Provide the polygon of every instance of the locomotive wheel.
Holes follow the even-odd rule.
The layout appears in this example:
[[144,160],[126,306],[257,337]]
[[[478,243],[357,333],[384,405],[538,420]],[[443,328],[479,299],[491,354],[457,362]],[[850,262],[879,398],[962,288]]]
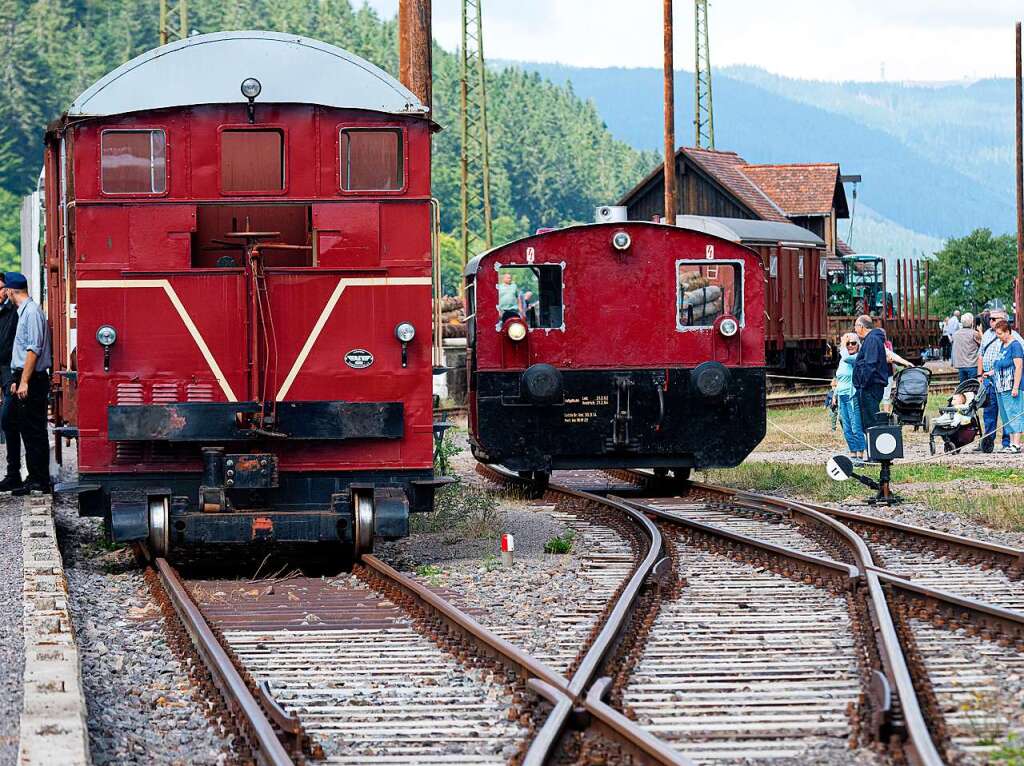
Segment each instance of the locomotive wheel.
[[373,553],[374,531],[374,505],[372,491],[361,491],[353,493],[353,514],[354,518],[353,539],[354,554],[357,559],[365,554]]
[[153,555],[158,557],[167,558],[169,551],[169,498],[165,496],[157,496],[149,498],[149,529],[148,544]]

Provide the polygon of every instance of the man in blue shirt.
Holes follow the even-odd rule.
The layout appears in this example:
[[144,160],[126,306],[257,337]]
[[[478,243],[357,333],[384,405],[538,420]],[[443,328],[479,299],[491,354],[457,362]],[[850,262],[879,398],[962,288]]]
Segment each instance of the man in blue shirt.
[[49,327],[41,308],[28,296],[26,276],[17,272],[8,272],[4,278],[9,297],[17,307],[18,320],[10,363],[13,381],[4,396],[14,396],[8,416],[20,430],[28,469],[28,480],[22,487],[14,490],[14,494],[27,494],[33,491],[50,493],[47,417],[49,386],[49,370],[52,365],[52,357]]
[[12,407],[14,397],[9,392],[13,377],[10,365],[18,317],[15,304],[7,296],[4,280],[4,274],[0,272],[0,397],[3,401],[0,405],[0,426],[3,430],[6,444],[6,458],[7,468],[5,477],[0,483],[0,492],[12,491],[21,487],[23,483],[21,472],[21,434],[8,414]]
[[884,424],[884,419],[878,416],[882,399],[890,374],[890,367],[885,346],[885,332],[879,328],[875,328],[871,316],[863,315],[857,318],[854,329],[861,342],[861,347],[856,359],[853,372],[853,383],[857,390],[862,427],[865,431],[875,425]]

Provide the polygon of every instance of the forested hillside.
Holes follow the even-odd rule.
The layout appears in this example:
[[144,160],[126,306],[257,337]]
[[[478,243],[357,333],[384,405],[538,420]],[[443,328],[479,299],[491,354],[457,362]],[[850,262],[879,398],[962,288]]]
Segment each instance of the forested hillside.
[[[859,200],[888,219],[914,231],[938,238],[963,235],[980,226],[1002,233],[1014,228],[1013,195],[1012,81],[1002,80],[938,87],[882,83],[834,83],[785,79],[751,67],[716,70],[714,84],[716,147],[735,151],[752,163],[839,161],[845,174],[863,174]],[[559,83],[569,83],[581,97],[592,99],[614,135],[641,149],[660,147],[662,139],[662,71],[653,69],[595,69],[526,63],[518,65]],[[692,145],[692,73],[677,72],[677,141]]]
[[[67,0],[0,0],[0,266],[13,264],[18,237],[17,210],[22,194],[34,187],[41,163],[43,129],[79,92],[114,67],[157,44],[157,4],[152,0],[101,0],[89,3]],[[612,138],[592,104],[577,97],[569,87],[553,84],[532,73],[510,68],[491,72],[488,82],[492,155],[492,193],[494,214],[503,218],[497,229],[505,236],[523,235],[537,226],[591,219],[594,206],[615,199],[658,160]],[[190,27],[199,33],[237,29],[268,29],[311,36],[343,47],[394,73],[398,70],[395,21],[382,21],[371,9],[354,7],[348,0],[190,0]],[[435,139],[433,188],[442,205],[442,227],[451,232],[458,226],[459,192],[458,70],[455,55],[435,47],[434,119],[445,128]]]

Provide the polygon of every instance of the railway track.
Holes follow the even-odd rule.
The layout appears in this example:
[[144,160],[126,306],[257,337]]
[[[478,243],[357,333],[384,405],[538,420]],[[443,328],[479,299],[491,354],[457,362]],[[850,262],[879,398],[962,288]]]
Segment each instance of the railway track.
[[[831,388],[826,385],[789,393],[770,393],[766,398],[768,409],[794,409],[820,405]],[[931,382],[929,389],[931,393],[951,393],[958,386],[958,376],[956,372],[950,373],[937,373],[932,375]]]
[[[568,650],[543,658],[530,655],[514,644],[522,639],[513,626],[505,639],[453,604],[453,594],[438,593],[368,555],[347,575],[332,579],[292,578],[272,584],[231,581],[185,581],[163,558],[153,561],[164,593],[222,699],[221,711],[235,719],[241,760],[278,766],[307,760],[336,764],[451,763],[455,764],[548,763],[558,754],[570,759],[641,757],[643,763],[686,764],[687,760],[605,703],[601,693],[609,684],[598,676],[641,596],[641,587],[663,556],[660,534],[650,520],[622,504],[616,505],[616,524],[634,538],[632,546],[616,545],[602,525],[581,518],[587,499],[567,493],[579,512],[566,512],[566,520],[606,541],[596,580],[604,585],[591,606],[571,615],[563,627]],[[511,476],[492,474],[496,481],[514,481]],[[587,728],[585,739],[572,731]]]
[[[445,763],[633,762],[644,763],[812,762],[871,763],[883,753],[896,763],[982,763],[1006,730],[1023,730],[1024,616],[1014,608],[1024,572],[1024,552],[869,517],[701,484],[666,485],[641,472],[557,472],[545,498],[562,521],[601,541],[604,590],[565,620],[565,650],[533,657],[524,624],[486,628],[486,616],[457,608],[458,593],[436,592],[368,555],[349,575],[325,581],[295,578],[269,586],[236,582],[183,582],[165,560],[155,561],[166,593],[238,727],[241,756],[260,763]],[[531,490],[510,472],[481,468],[486,478],[514,492]]]
[[[1024,551],[868,516],[809,504],[791,502],[694,482],[681,497],[630,500],[650,515],[672,517],[683,523],[714,528],[737,539],[779,546],[808,555],[848,559],[852,534],[877,560],[857,565],[876,577],[886,597],[913,680],[913,688],[938,751],[951,763],[984,763],[1008,732],[1024,732],[1024,681],[1024,610],[1019,609],[1024,595]],[[648,487],[657,486],[647,474],[615,471],[615,476]],[[848,541],[841,540],[827,518],[843,526]]]

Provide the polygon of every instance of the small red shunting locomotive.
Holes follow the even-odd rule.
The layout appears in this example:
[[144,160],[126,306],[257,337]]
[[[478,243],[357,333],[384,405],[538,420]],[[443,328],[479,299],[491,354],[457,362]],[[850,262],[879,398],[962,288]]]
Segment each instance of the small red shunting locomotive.
[[623,221],[572,227],[521,239],[478,256],[466,268],[471,449],[479,460],[506,466],[543,483],[554,468],[650,467],[685,478],[691,468],[736,466],[765,435],[765,272],[757,252],[720,237],[678,226]]
[[150,51],[114,70],[82,93],[46,134],[46,185],[48,300],[54,339],[58,434],[78,438],[80,513],[105,517],[113,540],[146,540],[158,555],[199,545],[256,541],[342,544],[360,552],[370,549],[374,534],[395,538],[407,533],[409,512],[431,510],[433,494],[430,329],[432,229],[429,156],[433,124],[414,94],[377,67],[336,47],[291,35],[262,32],[230,32],[197,36]]

